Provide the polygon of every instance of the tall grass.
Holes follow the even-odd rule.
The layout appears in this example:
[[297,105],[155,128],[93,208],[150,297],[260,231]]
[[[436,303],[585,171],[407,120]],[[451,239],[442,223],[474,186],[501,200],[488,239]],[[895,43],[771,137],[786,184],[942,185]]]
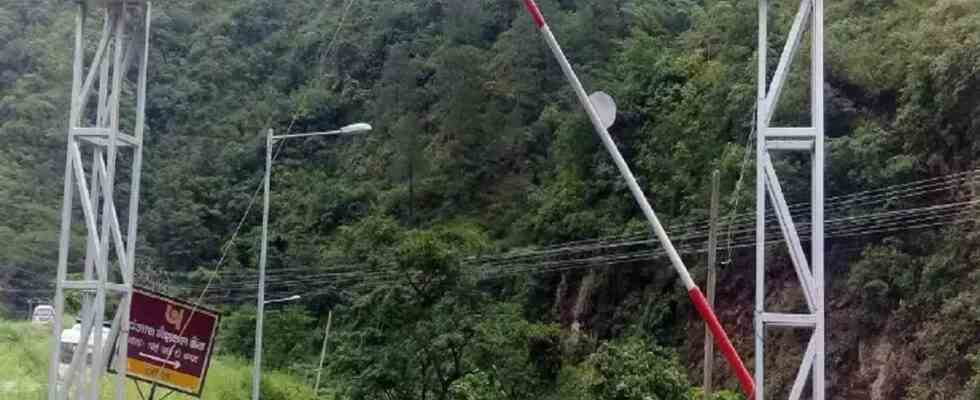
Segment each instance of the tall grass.
[[[0,400],[46,400],[46,389],[48,370],[48,357],[51,333],[49,327],[36,327],[27,322],[0,321]],[[251,388],[251,364],[246,360],[216,356],[212,361],[201,398],[207,400],[246,400],[250,398]],[[309,384],[283,372],[267,371],[263,374],[262,395],[263,400],[315,400]],[[102,399],[113,400],[113,389],[114,381],[107,377],[103,381]],[[127,380],[127,399],[142,399],[134,382]],[[193,397],[180,394],[169,395],[168,400],[192,400]],[[143,394],[148,395],[150,385],[141,383],[140,387]],[[157,393],[157,400],[169,391],[161,388]]]
[[35,327],[26,322],[0,322],[0,399],[7,400],[43,400],[46,395],[46,389],[48,365],[48,350],[50,333],[48,328]]

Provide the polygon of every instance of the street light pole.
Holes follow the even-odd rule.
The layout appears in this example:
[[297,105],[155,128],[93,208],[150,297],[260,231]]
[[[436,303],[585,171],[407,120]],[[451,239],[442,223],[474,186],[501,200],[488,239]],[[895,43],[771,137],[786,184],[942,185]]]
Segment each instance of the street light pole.
[[[265,285],[268,244],[268,229],[270,194],[270,182],[273,157],[273,144],[278,140],[318,136],[331,136],[357,134],[372,130],[372,126],[366,123],[355,123],[333,131],[296,134],[289,134],[276,136],[271,128],[267,131],[266,150],[266,162],[264,180],[262,229],[259,266],[259,278],[258,287],[256,333],[254,355],[252,400],[260,400],[260,388],[263,330],[265,298]],[[283,301],[297,300],[300,296],[294,296]]]
[[267,133],[266,154],[266,161],[264,177],[263,209],[260,258],[259,263],[259,274],[257,308],[256,335],[255,341],[252,400],[260,400],[260,392],[261,366],[265,293],[265,272],[267,260],[270,183],[272,160],[273,130],[269,129]]

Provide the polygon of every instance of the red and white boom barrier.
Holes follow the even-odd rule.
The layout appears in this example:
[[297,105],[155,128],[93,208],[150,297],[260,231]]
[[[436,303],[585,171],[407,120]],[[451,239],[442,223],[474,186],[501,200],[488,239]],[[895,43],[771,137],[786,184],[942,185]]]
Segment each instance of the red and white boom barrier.
[[600,111],[594,103],[595,99],[608,98],[600,93],[591,97],[587,94],[553,34],[545,21],[544,17],[534,0],[524,0],[525,5],[561,67],[563,72],[589,117],[604,146],[609,153],[654,232],[663,246],[697,310],[710,329],[720,350],[736,374],[743,391],[749,399],[753,398],[755,392],[753,380],[699,287],[693,281],[688,270],[674,247],[662,225],[637,182],[630,168],[622,156],[608,131],[612,120],[607,109]]

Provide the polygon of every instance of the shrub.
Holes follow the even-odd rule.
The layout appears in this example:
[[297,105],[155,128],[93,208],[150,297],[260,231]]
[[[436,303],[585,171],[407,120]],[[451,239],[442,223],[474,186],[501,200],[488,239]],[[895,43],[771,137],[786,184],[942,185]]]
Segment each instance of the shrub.
[[[302,306],[291,306],[280,309],[267,306],[263,338],[263,365],[271,369],[283,368],[312,354],[309,350],[315,347],[313,343],[317,336],[309,334],[315,330],[315,320]],[[254,351],[254,345],[256,314],[254,308],[244,308],[223,319],[217,343],[221,354],[245,358],[252,358]]]
[[597,353],[593,354],[584,365],[592,371],[579,375],[589,379],[584,385],[589,393],[597,399],[617,400],[678,400],[687,399],[691,388],[683,371],[675,355],[663,348],[635,337],[631,337],[621,342],[604,344]]

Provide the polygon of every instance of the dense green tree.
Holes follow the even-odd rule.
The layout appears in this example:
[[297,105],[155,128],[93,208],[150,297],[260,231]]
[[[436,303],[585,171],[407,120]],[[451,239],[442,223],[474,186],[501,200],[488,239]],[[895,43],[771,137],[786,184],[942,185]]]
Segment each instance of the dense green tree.
[[[310,358],[309,349],[316,340],[316,333],[315,319],[302,307],[295,306],[277,307],[273,303],[266,307],[263,347],[263,365],[271,369],[280,369]],[[223,354],[246,358],[251,358],[254,353],[256,314],[254,306],[244,308],[223,318],[219,329],[218,350]]]
[[669,351],[636,338],[627,338],[621,342],[605,344],[585,362],[584,370],[573,376],[583,381],[579,385],[591,398],[617,400],[676,399],[688,399],[690,389],[686,375],[681,369],[675,357]]
[[[246,306],[258,261],[260,226],[254,195],[264,172],[265,133],[321,131],[360,121],[372,122],[376,131],[356,138],[294,140],[279,146],[272,182],[270,270],[296,272],[270,285],[271,294],[310,293],[303,310],[290,308],[269,316],[275,327],[309,331],[329,308],[338,311],[337,337],[329,343],[331,380],[339,397],[405,399],[633,398],[655,392],[667,399],[686,394],[683,373],[670,352],[625,336],[652,337],[665,346],[685,337],[686,302],[667,273],[638,273],[660,267],[660,261],[618,264],[595,276],[575,272],[479,282],[473,256],[514,248],[646,231],[633,202],[520,1],[376,0],[349,1],[177,0],[155,5],[139,254],[141,267],[151,269],[178,295],[196,296],[223,254],[222,272],[207,298],[228,312],[221,340],[223,351],[249,358],[254,320]],[[704,220],[711,169],[721,170],[726,204],[753,207],[752,141],[756,82],[757,2],[722,0],[540,0],[540,5],[587,89],[614,95],[620,110],[611,133],[667,225]],[[838,1],[826,2],[828,190],[834,196],[977,168],[980,115],[980,10],[975,0]],[[23,309],[24,295],[6,289],[50,290],[57,259],[74,9],[71,2],[0,0],[0,265],[0,299]],[[909,399],[956,396],[976,372],[965,354],[977,354],[977,236],[968,228],[947,227],[947,231],[830,240],[830,288],[845,295],[838,315],[857,315],[832,358],[849,365],[868,334],[905,338],[922,361],[907,371]],[[267,337],[273,366],[298,371],[314,363],[320,334],[298,337],[284,331]],[[807,53],[802,51],[775,117],[780,124],[806,124],[809,107]],[[588,328],[577,337],[560,325],[583,276],[597,278]],[[781,156],[777,161],[790,202],[808,199],[806,159]],[[875,204],[874,211],[972,199],[977,191],[966,182],[961,188]],[[797,5],[771,2],[770,74]],[[85,232],[76,228],[69,261],[77,268]],[[90,39],[96,40],[101,15],[93,10],[87,24]],[[731,272],[739,283],[745,260],[736,251]],[[855,254],[839,255],[839,244],[857,247]],[[731,193],[742,176],[742,193]],[[894,333],[898,325],[916,333]]]

